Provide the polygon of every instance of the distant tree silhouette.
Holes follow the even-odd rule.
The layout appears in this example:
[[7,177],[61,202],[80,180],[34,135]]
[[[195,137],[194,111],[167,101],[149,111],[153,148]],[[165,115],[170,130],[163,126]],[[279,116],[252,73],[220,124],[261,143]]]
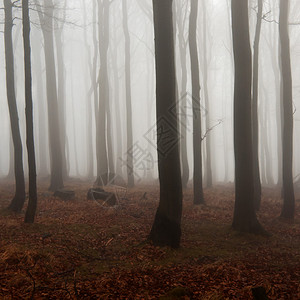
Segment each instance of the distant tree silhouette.
[[42,6],[38,0],[34,0],[36,5],[42,30],[44,41],[44,49],[46,72],[46,84],[47,98],[48,114],[49,136],[50,159],[51,173],[50,185],[49,190],[54,191],[63,187],[63,163],[61,142],[60,135],[60,123],[58,103],[57,88],[56,72],[54,50],[53,23],[53,14],[54,6],[52,0],[45,0]]
[[97,176],[96,183],[99,185],[106,185],[108,182],[108,178],[109,168],[108,164],[107,141],[107,101],[109,101],[109,93],[108,70],[108,62],[109,32],[109,24],[110,0],[98,0],[98,20],[99,24],[98,29],[99,41],[100,64],[99,77],[99,100],[97,121],[96,138],[96,146],[97,168]]
[[[126,100],[126,113],[127,135],[127,149],[131,149],[133,145],[133,135],[132,120],[131,87],[131,73],[130,50],[130,37],[128,25],[128,15],[127,0],[122,0],[123,22],[123,28],[125,39],[125,78]],[[127,169],[128,187],[134,187],[133,159],[132,155],[128,151],[127,156]]]

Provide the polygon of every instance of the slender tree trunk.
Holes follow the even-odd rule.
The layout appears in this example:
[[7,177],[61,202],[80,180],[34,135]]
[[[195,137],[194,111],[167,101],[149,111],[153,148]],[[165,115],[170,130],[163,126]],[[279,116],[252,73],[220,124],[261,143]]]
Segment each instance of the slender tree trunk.
[[[38,161],[38,176],[45,177],[49,175],[47,163],[47,145],[46,141],[47,137],[47,130],[46,125],[47,117],[45,111],[46,107],[43,90],[44,90],[43,80],[39,80],[37,77],[36,84],[38,104],[38,151],[37,155]],[[35,60],[35,64],[36,76],[40,76],[43,72],[41,62],[41,45],[37,41],[33,40],[32,46],[33,58]]]
[[[181,162],[182,170],[182,184],[183,188],[186,188],[188,183],[189,177],[189,170],[187,150],[187,112],[186,110],[187,100],[187,43],[184,34],[184,29],[185,21],[183,17],[184,13],[183,9],[180,7],[176,12],[177,18],[178,37],[180,60],[181,74],[180,101],[181,103],[180,108],[180,112],[179,116],[181,119],[180,134],[181,132],[182,137],[180,145]],[[179,5],[181,6],[181,1]]]
[[269,145],[270,144],[272,127],[271,126],[268,116],[269,107],[267,103],[269,102],[268,99],[268,92],[265,86],[262,87],[263,90],[265,102],[264,115],[261,121],[262,123],[262,134],[263,132],[262,140],[264,145],[263,146],[263,150],[265,158],[266,170],[266,180],[268,185],[273,186],[274,184],[273,175],[272,161],[272,157]]
[[8,173],[6,177],[8,180],[12,180],[13,179],[15,175],[14,174],[14,145],[13,141],[12,134],[10,135],[9,146],[9,168]]
[[65,13],[66,7],[63,8],[64,13],[64,17],[58,22],[61,22],[61,25],[57,25],[58,29],[56,29],[54,34],[55,40],[56,49],[57,67],[57,87],[58,109],[59,114],[60,134],[61,147],[62,161],[62,167],[63,179],[67,179],[69,175],[69,165],[66,159],[69,159],[69,155],[66,155],[66,142],[67,138],[66,129],[66,105],[65,100],[66,102],[65,95],[65,68],[63,50],[63,42],[62,40],[63,26],[65,19]]
[[93,57],[93,68],[91,76],[92,82],[92,88],[94,99],[94,110],[95,116],[96,130],[96,134],[97,132],[98,124],[99,108],[98,101],[99,103],[98,86],[97,71],[97,67],[99,52],[99,44],[97,38],[97,17],[96,13],[97,9],[97,5],[96,0],[94,0],[93,3],[93,30],[92,30],[94,54]]
[[293,106],[292,83],[291,63],[290,56],[290,45],[288,27],[289,0],[280,0],[280,8],[279,29],[281,48],[281,57],[282,79],[283,103],[283,169],[283,206],[281,214],[281,218],[293,219],[295,211],[295,201],[293,179]]
[[[206,113],[205,118],[206,130],[209,130],[210,126],[210,111],[209,102],[208,79],[208,65],[207,60],[208,62],[207,47],[208,42],[207,35],[207,20],[206,16],[207,12],[206,5],[206,0],[202,0],[203,12],[203,24],[202,28],[203,36],[203,48],[202,46],[203,54],[203,62],[202,60],[203,68],[203,85],[204,97]],[[208,188],[211,187],[213,183],[212,178],[212,173],[211,150],[211,134],[209,133],[206,137],[205,143],[206,149],[206,158],[205,162],[206,176],[206,184]]]
[[4,0],[5,24],[4,32],[5,48],[6,76],[6,81],[7,95],[8,105],[10,117],[11,129],[14,147],[14,164],[15,182],[16,186],[15,191],[15,195],[9,206],[9,209],[16,212],[20,212],[22,210],[25,200],[25,185],[23,164],[22,151],[22,144],[20,132],[18,113],[15,92],[14,69],[13,44],[12,43],[12,30],[13,26],[12,9],[13,5],[10,0]]
[[168,134],[159,133],[157,140],[158,158],[158,166],[160,186],[160,199],[154,222],[150,233],[149,238],[155,245],[164,246],[170,246],[176,248],[180,246],[181,230],[182,200],[182,192],[180,162],[179,147],[178,143],[168,152],[161,151],[170,137],[178,141],[178,127],[177,120],[170,115],[170,107],[176,106],[176,82],[174,52],[174,46],[172,6],[172,0],[153,0],[154,23],[155,43],[156,73],[156,91],[157,121],[159,126],[160,121],[164,127],[164,131]]
[[109,182],[114,183],[115,173],[114,154],[113,147],[113,143],[112,139],[113,135],[113,131],[112,124],[113,124],[112,119],[112,108],[110,101],[108,101],[106,106],[107,124],[107,142],[108,160],[109,176],[108,178]]
[[26,124],[27,146],[28,157],[29,175],[29,200],[28,205],[25,216],[25,223],[33,223],[35,216],[37,204],[37,197],[36,174],[36,167],[35,152],[34,141],[33,118],[33,112],[32,89],[31,64],[30,34],[30,22],[29,13],[28,0],[23,0],[22,3],[23,34],[24,54],[25,78],[25,90],[26,112]]
[[51,171],[50,185],[49,190],[54,191],[63,187],[62,158],[62,153],[61,148],[59,114],[57,94],[56,73],[54,53],[53,24],[53,10],[54,8],[52,0],[45,0],[44,14],[41,10],[41,6],[37,0],[34,0],[38,7],[39,18],[42,25],[42,31],[44,39],[44,48],[46,72],[46,82],[47,98],[48,112],[49,134],[50,159]]
[[[88,97],[87,102],[87,111],[86,115],[87,119],[86,137],[87,145],[87,176],[88,180],[93,178],[94,168],[94,162],[93,157],[94,153],[93,144],[93,137],[92,122],[93,118],[92,113],[92,91],[93,90],[89,91],[87,97]],[[87,40],[87,27],[86,29],[87,23],[86,5],[86,1],[82,0],[83,11],[84,21],[83,25],[84,27],[83,35],[85,47],[87,52],[87,66],[88,72],[90,76],[91,82],[95,81],[96,80],[93,76],[93,67],[92,63],[91,50]],[[95,12],[92,13],[95,14]]]
[[[73,100],[74,98],[74,91],[72,87],[71,92],[71,100],[72,98],[71,105],[71,110],[73,125],[74,130],[73,131],[73,144],[74,156],[75,172],[76,176],[78,176],[80,175],[79,170],[78,157],[79,159],[77,148],[77,135],[75,129],[76,125],[75,108],[75,104]],[[72,75],[70,76],[71,82],[71,86],[74,87],[73,81],[73,77]],[[72,70],[72,66],[71,69],[71,74],[73,74]]]
[[[114,45],[110,52],[111,56],[112,74],[113,72],[114,89],[115,115],[116,137],[116,150],[117,154],[116,167],[116,171],[117,175],[122,176],[122,165],[121,161],[122,153],[123,138],[121,121],[120,102],[120,86],[119,82],[118,61],[118,45],[117,33],[117,29],[116,25],[114,26],[113,35]],[[116,17],[113,13],[114,20],[114,24],[116,24]]]
[[99,82],[99,109],[97,129],[97,142],[96,140],[97,148],[97,178],[96,183],[99,185],[106,185],[108,182],[108,166],[107,143],[107,133],[106,110],[107,101],[109,101],[109,91],[108,76],[107,57],[109,42],[109,6],[110,4],[108,0],[98,0],[99,41],[100,59]]
[[258,105],[258,96],[259,74],[259,49],[261,30],[262,18],[263,4],[263,0],[258,0],[258,8],[256,28],[255,35],[254,43],[253,68],[253,75],[252,98],[253,96],[252,103],[252,112],[253,150],[253,169],[254,175],[253,173],[254,179],[254,201],[255,209],[259,211],[261,199],[261,184],[260,180],[259,159],[259,138]]
[[[276,127],[277,139],[276,144],[278,165],[277,167],[278,173],[278,177],[277,186],[282,189],[282,132],[283,128],[282,127],[283,112],[282,103],[282,86],[281,88],[282,83],[280,79],[281,77],[281,64],[277,62],[280,61],[280,44],[278,41],[277,35],[274,31],[270,26],[270,31],[268,35],[270,38],[269,42],[270,46],[272,69],[274,77],[274,84],[276,88]],[[276,47],[277,51],[274,51]]]
[[[14,171],[14,147],[12,135],[11,136],[10,143],[9,148],[10,146],[10,152],[9,171],[7,177],[8,180],[13,180],[15,176]],[[22,26],[16,26],[16,31],[14,35],[15,36],[12,42],[13,46],[13,53],[15,53],[19,45],[18,44],[21,27]],[[17,82],[17,66],[18,65],[14,64],[14,82]],[[19,87],[15,85],[15,95],[17,95],[17,87]]]
[[202,135],[201,116],[200,93],[200,87],[199,64],[197,44],[197,25],[198,5],[198,1],[191,0],[191,8],[189,30],[189,42],[190,54],[191,66],[192,88],[193,115],[193,143],[194,165],[193,185],[194,191],[194,204],[203,204],[204,202],[203,188],[202,175]]
[[232,26],[235,72],[234,99],[234,139],[235,161],[235,204],[233,222],[233,229],[243,232],[248,232],[258,234],[265,233],[262,227],[256,217],[254,205],[254,188],[253,165],[252,123],[251,120],[251,92],[252,70],[252,64],[249,32],[248,15],[248,1],[232,0]]
[[128,186],[133,188],[134,184],[134,172],[133,159],[132,155],[128,150],[132,148],[133,144],[132,114],[131,93],[131,74],[130,51],[130,37],[128,25],[128,17],[127,0],[122,0],[123,10],[123,27],[125,39],[125,79],[126,99],[126,103],[127,137],[127,170]]

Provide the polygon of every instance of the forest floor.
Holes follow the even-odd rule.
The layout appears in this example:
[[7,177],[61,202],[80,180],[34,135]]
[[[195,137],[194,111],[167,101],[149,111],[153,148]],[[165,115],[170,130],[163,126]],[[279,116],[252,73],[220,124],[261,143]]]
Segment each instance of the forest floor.
[[103,207],[100,203],[86,198],[89,183],[78,181],[69,181],[66,186],[76,192],[75,200],[63,201],[47,191],[47,186],[43,183],[39,185],[39,201],[36,221],[33,225],[23,223],[24,213],[18,215],[8,214],[5,210],[13,193],[13,184],[9,182],[1,182],[0,190],[0,299],[212,299],[252,299],[251,287],[262,286],[267,290],[269,299],[300,299],[300,202],[297,200],[297,213],[294,222],[285,222],[279,219],[281,204],[278,191],[264,189],[261,211],[258,213],[259,219],[271,236],[265,237],[237,233],[231,230],[234,201],[233,187],[218,186],[205,190],[206,205],[196,206],[192,205],[192,190],[184,191],[181,247],[177,250],[156,247],[145,241],[150,231],[158,202],[158,188],[153,186],[144,186],[128,190],[118,206],[113,208]]

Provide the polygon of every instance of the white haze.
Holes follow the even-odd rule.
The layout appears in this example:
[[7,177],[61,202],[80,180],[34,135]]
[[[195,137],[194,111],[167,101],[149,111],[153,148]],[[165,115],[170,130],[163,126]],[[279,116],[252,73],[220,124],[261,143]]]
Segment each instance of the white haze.
[[[210,132],[212,141],[212,161],[214,182],[224,182],[225,172],[229,172],[226,181],[234,181],[233,122],[233,63],[230,21],[229,0],[208,1],[204,0],[207,4],[207,32],[209,40],[206,45],[201,44],[202,5],[199,5],[199,54],[202,55],[202,47],[206,46],[209,58],[208,63],[208,87],[210,107],[208,113],[210,117],[210,128],[221,122]],[[87,173],[87,130],[92,130],[95,138],[95,119],[92,128],[87,128],[87,113],[88,93],[91,86],[91,80],[89,75],[87,50],[93,51],[92,30],[92,0],[85,0],[87,18],[86,27],[84,23],[82,0],[67,0],[67,21],[64,27],[63,37],[66,91],[66,114],[67,144],[69,149],[70,175],[84,177]],[[149,145],[144,136],[155,123],[155,83],[153,25],[151,20],[140,8],[136,1],[144,1],[151,8],[151,0],[130,0],[128,5],[131,46],[133,130],[134,141],[143,149],[151,151],[154,161],[156,161],[156,152],[154,147]],[[276,96],[279,92],[279,86],[275,85],[271,59],[273,53],[277,51],[278,45],[269,48],[270,34],[279,24],[263,21],[260,51],[259,96],[259,108],[260,120],[267,119],[271,125],[268,131],[268,142],[271,158],[273,179],[277,181],[278,165],[276,117]],[[124,59],[124,41],[122,25],[122,6],[120,0],[114,0],[111,6],[109,64],[110,97],[109,102],[112,109],[112,117],[114,150],[116,147],[115,120],[116,98],[114,86],[114,78],[111,66],[113,60],[117,62],[120,91],[120,106],[122,130],[123,159],[126,152],[126,133]],[[31,37],[32,49],[34,108],[37,159],[39,154],[38,131],[38,115],[39,107],[46,107],[45,72],[42,35],[38,25],[32,25]],[[298,137],[300,136],[300,25],[290,25],[291,54],[293,78],[293,92],[295,112],[294,117],[294,175],[300,174],[300,145]],[[0,176],[6,176],[9,168],[10,138],[10,128],[5,83],[4,37],[1,33],[0,43]],[[26,166],[24,100],[23,52],[21,22],[17,19],[14,27],[16,86],[16,91],[24,153],[24,165]],[[291,0],[290,23],[300,23],[300,6],[298,0]],[[251,37],[253,38],[256,20],[255,7],[256,1],[252,1],[250,12]],[[188,132],[188,152],[190,166],[192,166],[192,131]],[[177,54],[176,59],[179,89],[181,82],[181,74],[177,44]],[[42,74],[37,73],[37,52],[42,56]],[[278,4],[277,9],[266,16],[270,20],[278,20]],[[39,81],[43,82],[44,89],[42,97],[38,96],[37,85]],[[266,1],[264,13],[270,11],[275,0]],[[37,14],[32,10],[31,17],[33,22],[38,23]],[[115,149],[114,155],[115,163],[121,163]],[[260,147],[260,164],[264,163],[263,153]],[[190,77],[189,75],[187,92],[191,93]],[[86,30],[88,45],[84,42],[84,30]],[[176,0],[178,6],[184,4],[185,0]],[[111,53],[117,46],[117,57]],[[94,171],[96,176],[96,157],[94,157]],[[156,163],[152,172],[157,176]],[[189,54],[187,50],[187,63],[189,71]],[[136,171],[142,178],[143,170]],[[47,136],[44,136],[44,142],[48,146]],[[5,18],[1,10],[1,22]],[[278,40],[278,31],[274,39]],[[47,125],[47,116],[44,121]],[[124,175],[126,170],[123,166]],[[180,94],[185,92],[179,90]]]

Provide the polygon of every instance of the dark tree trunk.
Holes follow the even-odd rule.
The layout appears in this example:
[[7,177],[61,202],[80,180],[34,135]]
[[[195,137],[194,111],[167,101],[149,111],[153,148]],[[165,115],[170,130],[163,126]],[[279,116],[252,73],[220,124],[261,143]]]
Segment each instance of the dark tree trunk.
[[26,112],[26,125],[27,147],[28,156],[29,176],[29,200],[28,205],[25,216],[25,223],[33,223],[35,216],[37,204],[37,197],[36,174],[36,167],[35,152],[34,141],[33,118],[32,88],[31,65],[31,60],[30,37],[30,22],[29,13],[28,0],[23,0],[22,3],[23,32],[24,56],[25,78],[25,90]]
[[128,17],[127,0],[123,0],[122,4],[123,6],[123,27],[125,39],[125,80],[126,100],[126,104],[127,138],[127,169],[128,187],[134,187],[134,172],[133,159],[132,154],[130,154],[128,150],[132,148],[133,144],[132,114],[131,93],[131,74],[130,51],[130,38],[128,24]]
[[13,6],[11,0],[4,0],[5,18],[4,38],[5,42],[5,51],[6,73],[6,80],[7,96],[10,118],[11,129],[14,148],[14,168],[16,189],[15,190],[15,195],[9,206],[9,209],[16,212],[20,212],[22,210],[25,200],[25,185],[23,164],[22,151],[22,143],[21,139],[18,115],[15,92],[14,71],[14,59],[13,55],[12,34],[13,23],[12,12],[12,8]]
[[192,88],[193,116],[193,144],[194,166],[193,182],[194,194],[194,204],[203,204],[204,202],[203,188],[202,175],[202,140],[201,117],[200,94],[200,85],[199,66],[199,62],[197,44],[197,27],[198,5],[198,1],[191,0],[191,8],[189,28],[189,42],[190,54],[191,66]]
[[232,0],[232,26],[233,44],[235,68],[234,103],[234,140],[235,162],[235,204],[233,222],[233,229],[243,232],[247,232],[259,234],[265,232],[258,221],[255,213],[254,202],[253,152],[252,135],[251,108],[251,92],[252,68],[251,51],[249,37],[248,10],[248,1]]
[[262,18],[263,4],[263,0],[258,0],[258,7],[256,28],[255,35],[254,43],[253,66],[253,75],[252,98],[253,96],[252,103],[252,114],[253,148],[253,165],[254,187],[254,201],[255,209],[259,211],[261,199],[261,183],[260,179],[259,158],[259,138],[258,105],[258,101],[259,69],[259,49],[261,30]]
[[[12,135],[11,133],[10,143],[9,148],[10,146],[10,153],[9,151],[10,156],[9,161],[9,170],[7,175],[7,179],[9,180],[13,180],[15,176],[14,171],[14,147]],[[18,46],[19,35],[21,28],[21,26],[17,26],[16,31],[14,35],[15,36],[12,42],[13,46],[13,53],[15,53]],[[17,74],[16,76],[17,70],[17,66],[18,65],[14,64],[14,82],[17,82]],[[17,94],[17,86],[15,86],[15,94]]]
[[51,179],[49,190],[54,191],[63,188],[62,159],[62,153],[61,148],[59,114],[57,94],[56,73],[54,53],[53,24],[53,10],[54,8],[52,0],[45,0],[44,14],[41,10],[41,7],[38,1],[35,0],[38,6],[38,12],[40,21],[42,25],[42,31],[44,39],[44,47],[46,71],[46,84],[47,96],[48,114],[49,136],[50,157],[51,173]]
[[181,230],[182,200],[182,192],[179,147],[178,142],[175,145],[169,152],[165,153],[159,150],[164,149],[165,142],[169,141],[170,133],[174,139],[178,141],[178,124],[176,119],[170,114],[170,108],[176,106],[176,85],[175,72],[174,47],[172,5],[172,0],[153,0],[154,23],[155,41],[156,75],[156,89],[157,123],[159,127],[160,121],[164,128],[165,135],[160,133],[157,137],[158,161],[158,166],[160,186],[160,199],[154,222],[150,233],[149,238],[155,245],[164,246],[170,246],[176,248],[180,246]]
[[99,32],[99,41],[100,59],[99,82],[99,104],[97,126],[96,135],[97,155],[97,177],[96,184],[101,186],[108,184],[108,166],[107,143],[106,109],[107,101],[109,101],[109,92],[108,73],[107,58],[109,42],[109,5],[110,5],[108,0],[98,0],[98,10]]
[[291,64],[290,55],[290,46],[288,26],[289,0],[280,0],[280,8],[279,29],[281,48],[281,58],[282,80],[283,102],[283,161],[283,206],[281,214],[281,218],[293,219],[295,211],[295,201],[293,179],[293,107],[292,84]]

